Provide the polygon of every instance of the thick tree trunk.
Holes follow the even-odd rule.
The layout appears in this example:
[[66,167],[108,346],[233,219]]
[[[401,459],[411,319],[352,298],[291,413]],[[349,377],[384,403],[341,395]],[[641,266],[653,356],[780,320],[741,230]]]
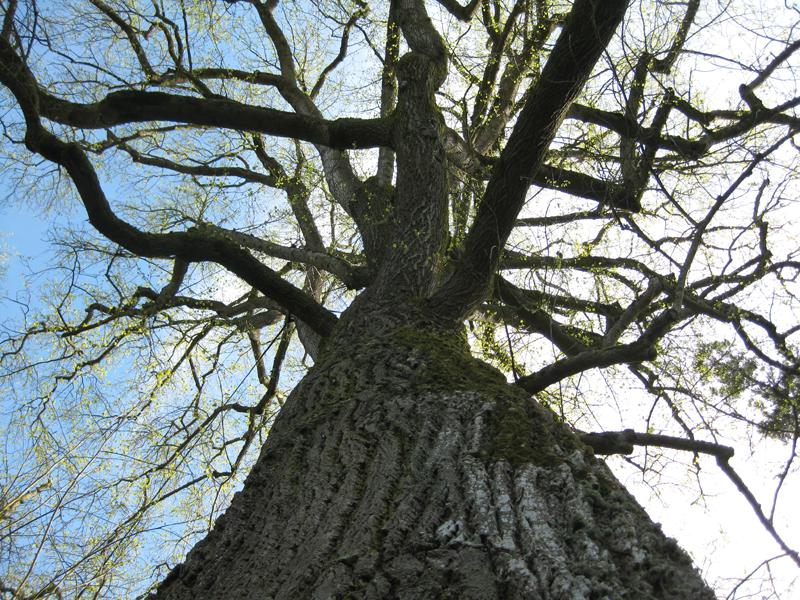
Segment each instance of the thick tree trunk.
[[714,598],[677,544],[664,536],[600,461],[544,409],[512,386],[495,370],[469,356],[463,337],[423,320],[372,313],[344,318],[318,363],[290,396],[245,486],[211,533],[159,587],[158,599],[302,599],[306,598],[437,599],[709,599]]

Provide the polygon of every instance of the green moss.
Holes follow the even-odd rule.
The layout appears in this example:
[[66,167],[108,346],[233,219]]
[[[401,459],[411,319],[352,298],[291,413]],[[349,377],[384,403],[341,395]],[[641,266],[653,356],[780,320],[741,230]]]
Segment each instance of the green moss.
[[496,369],[470,355],[465,337],[424,328],[401,328],[395,333],[393,342],[406,348],[410,356],[417,356],[422,366],[417,375],[417,383],[421,389],[450,391],[467,390],[480,393],[492,401],[492,408],[488,414],[481,455],[487,461],[506,460],[515,467],[530,463],[542,466],[553,467],[561,462],[564,452],[578,447],[573,437],[550,419],[545,411],[535,405],[527,395],[507,383],[504,376]]
[[502,374],[495,368],[471,356],[465,336],[420,327],[398,329],[394,334],[392,342],[398,345],[408,356],[417,357],[421,366],[416,375],[416,382],[421,390],[434,391],[475,391],[490,400],[492,407],[487,416],[487,428],[480,453],[486,461],[504,460],[516,467],[525,464],[553,467],[563,461],[562,456],[578,447],[578,443],[568,431],[557,424],[523,392],[508,384]]
[[[471,355],[465,334],[420,324],[395,329],[385,336],[360,338],[335,359],[338,366],[327,375],[327,391],[303,417],[301,426],[312,427],[329,420],[357,399],[362,384],[384,392],[393,390],[418,393],[421,399],[427,394],[451,394],[455,392],[474,392],[486,400],[479,400],[487,409],[479,456],[488,462],[504,460],[517,467],[527,463],[551,468],[561,463],[569,453],[582,446],[566,428],[552,419],[549,412],[532,401],[526,393],[508,383],[501,372]],[[367,382],[354,361],[349,367],[347,355],[369,357],[386,366],[385,375]],[[477,410],[475,405],[464,410]]]
[[553,425],[540,410],[536,408],[530,400],[524,397],[507,395],[496,399],[493,409],[489,415],[487,424],[488,428],[482,450],[483,457],[488,460],[505,460],[515,467],[531,463],[539,466],[550,467],[557,466],[562,460],[557,451],[557,443],[553,431]]
[[448,390],[452,391],[473,390],[480,391],[492,395],[501,395],[509,393],[509,386],[502,374],[491,366],[471,356],[467,342],[465,333],[446,332],[424,327],[403,327],[394,332],[392,342],[397,346],[399,351],[419,362],[420,367],[414,379],[421,388],[439,391]]

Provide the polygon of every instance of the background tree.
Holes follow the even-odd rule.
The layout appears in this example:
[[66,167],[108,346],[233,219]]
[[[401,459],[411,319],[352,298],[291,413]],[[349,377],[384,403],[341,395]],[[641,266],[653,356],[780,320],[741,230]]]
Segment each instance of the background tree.
[[[770,22],[764,8],[666,1],[471,1],[317,2],[92,0],[68,4],[5,0],[0,40],[5,170],[12,194],[60,207],[77,197],[90,224],[56,232],[58,274],[23,311],[24,323],[7,325],[1,356],[8,458],[0,500],[7,596],[120,597],[143,591],[168,573],[158,597],[449,597],[470,598],[711,597],[684,554],[653,525],[594,454],[636,454],[630,461],[652,477],[672,455],[665,448],[714,457],[779,545],[782,560],[800,562],[774,525],[779,494],[794,465],[797,437],[797,245],[788,226],[796,191],[796,12]],[[722,442],[746,436],[784,440],[788,446],[770,508],[765,510],[729,464],[734,451]],[[169,569],[226,508],[227,512],[181,567]],[[230,496],[249,472],[241,495]]]

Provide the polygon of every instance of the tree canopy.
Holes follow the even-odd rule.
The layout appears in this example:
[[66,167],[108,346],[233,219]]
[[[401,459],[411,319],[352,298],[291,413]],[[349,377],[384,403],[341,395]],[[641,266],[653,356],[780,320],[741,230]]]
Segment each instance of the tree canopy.
[[[0,424],[6,436],[0,502],[3,597],[119,597],[147,591],[213,522],[246,475],[293,385],[321,354],[342,313],[357,298],[414,306],[466,326],[472,351],[548,407],[600,454],[619,454],[653,486],[669,463],[681,459],[700,482],[700,456],[711,455],[776,542],[776,560],[800,562],[781,528],[781,491],[797,472],[800,256],[796,231],[798,163],[798,9],[772,4],[651,0],[470,0],[366,2],[359,0],[88,0],[68,3],[4,0],[0,50],[3,193],[20,208],[56,214],[51,265],[32,278],[31,297],[11,302],[0,336]],[[773,490],[753,492],[731,465],[733,451],[776,471]],[[779,458],[753,451],[782,441]]]

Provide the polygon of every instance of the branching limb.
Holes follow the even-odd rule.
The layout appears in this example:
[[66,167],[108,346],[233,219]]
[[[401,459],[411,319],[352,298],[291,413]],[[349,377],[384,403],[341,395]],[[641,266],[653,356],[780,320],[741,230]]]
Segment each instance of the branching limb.
[[433,25],[421,0],[393,0],[397,5],[398,24],[410,49],[425,56],[434,61],[447,61],[447,50],[440,35]]
[[[79,144],[63,142],[42,126],[39,113],[39,89],[32,74],[6,41],[0,39],[0,79],[16,97],[25,118],[26,128],[25,142],[28,149],[61,166],[68,172],[82,200],[91,224],[107,238],[139,256],[157,258],[178,257],[185,261],[211,261],[220,264],[283,306],[290,312],[306,322],[323,336],[329,334],[336,322],[335,316],[248,253],[229,241],[204,235],[197,231],[156,234],[142,231],[117,216],[109,204],[92,165]],[[9,60],[8,53],[13,54],[13,60]]]
[[[579,103],[574,103],[568,111],[567,118],[575,119],[584,122],[602,126],[616,133],[624,138],[629,138],[641,143],[672,151],[686,159],[696,159],[703,155],[709,148],[709,143],[704,141],[690,139],[668,134],[664,134],[652,127],[643,126],[622,114],[584,105]],[[680,105],[680,100],[672,99],[676,105]]]
[[251,183],[255,183],[272,187],[278,187],[280,181],[271,174],[266,174],[247,168],[231,166],[213,166],[202,164],[186,164],[158,156],[140,152],[130,144],[116,137],[110,130],[108,134],[111,144],[127,153],[130,157],[136,163],[174,172],[199,177],[234,178]]
[[656,359],[655,343],[665,335],[676,322],[687,316],[670,309],[657,316],[637,340],[631,343],[596,349],[590,349],[557,361],[530,375],[520,378],[515,384],[532,394],[536,394],[551,385],[565,378],[593,368],[603,368],[617,364],[641,362]]
[[[720,194],[702,221],[698,223],[690,246],[678,277],[677,291],[674,297],[673,305],[676,310],[681,308],[685,291],[688,274],[695,256],[703,239],[703,233],[711,221],[722,206],[748,177],[752,174],[757,166],[771,154],[779,148],[794,135],[794,131],[790,131],[764,151],[757,154],[735,180],[731,184],[724,193]],[[768,182],[763,182],[761,192]]]
[[628,326],[648,308],[653,300],[661,291],[663,286],[661,280],[657,279],[651,279],[645,291],[631,303],[613,324],[609,327],[602,340],[603,345],[607,346],[616,342]]
[[520,378],[515,384],[530,393],[535,394],[564,379],[590,369],[607,367],[617,364],[632,362],[639,362],[656,359],[656,351],[650,344],[637,342],[595,350],[588,350],[567,358],[559,360],[530,375]]
[[0,81],[19,97],[20,86],[31,87],[23,94],[29,98],[36,97],[36,113],[60,124],[87,129],[102,129],[129,123],[164,121],[245,131],[256,131],[279,137],[300,139],[331,148],[366,148],[390,144],[388,119],[340,119],[331,121],[319,117],[254,106],[219,97],[203,98],[159,92],[128,90],[110,93],[102,100],[89,104],[82,104],[59,98],[39,87],[28,68],[7,40],[0,40]]
[[[386,33],[386,39],[381,76],[380,117],[388,117],[395,108],[397,98],[397,81],[396,72],[400,50],[400,32],[397,20],[397,3],[391,1],[390,5]],[[379,186],[387,187],[391,185],[394,172],[394,153],[391,148],[383,146],[379,149],[377,165],[375,173],[375,178]]]
[[290,206],[308,247],[313,251],[321,252],[325,251],[325,245],[309,206],[308,201],[311,192],[307,186],[302,182],[301,175],[306,164],[306,160],[299,143],[294,144],[297,157],[297,164],[294,174],[288,174],[281,163],[267,152],[261,135],[254,133],[252,140],[255,154],[261,163],[275,180],[275,185],[285,191]]
[[369,10],[368,4],[362,0],[357,0],[355,5],[359,6],[345,24],[342,33],[339,50],[337,55],[321,72],[309,95],[312,100],[315,99],[324,85],[328,75],[334,71],[344,60],[347,54],[349,43],[349,38],[351,30],[361,17],[365,15]]
[[90,0],[90,2],[112,21],[123,32],[129,43],[143,72],[148,80],[154,80],[157,76],[139,39],[137,32],[131,24],[122,18],[121,15],[105,2],[101,0]]
[[[321,160],[328,188],[334,199],[353,219],[361,234],[368,259],[378,261],[384,250],[385,236],[375,224],[384,221],[384,216],[389,206],[389,197],[385,190],[362,183],[356,175],[345,150],[360,147],[356,144],[330,144],[321,139],[310,140],[294,134],[292,137],[314,143]],[[277,88],[285,101],[301,116],[315,121],[324,120],[321,113],[310,95],[303,91],[290,44],[273,14],[277,3],[253,2],[265,32],[274,46],[277,55],[283,84]],[[387,115],[376,120],[385,128],[381,134],[387,135],[371,147],[391,147],[392,118]]]
[[[546,31],[549,35],[549,27],[542,21],[534,31],[538,32],[524,40],[522,51],[517,55],[512,53],[509,47],[516,36],[511,35],[517,26],[517,21],[527,7],[526,2],[516,2],[507,17],[501,31],[494,33],[495,25],[489,27],[491,43],[490,52],[477,93],[474,107],[470,118],[472,133],[470,137],[472,146],[478,152],[483,153],[489,151],[497,142],[514,111],[520,85],[539,59],[539,53]],[[497,82],[504,56],[511,54],[502,74]],[[545,15],[541,14],[542,20],[545,21]]]
[[[505,321],[520,329],[540,334],[549,340],[562,352],[569,357],[588,351],[599,341],[599,337],[591,332],[562,324],[538,306],[544,303],[553,306],[563,306],[560,302],[561,298],[552,297],[546,294],[520,289],[499,276],[495,286],[495,296],[503,303],[497,309]],[[587,310],[594,312],[613,312],[613,307],[586,302],[576,302],[571,297],[566,304],[570,309]]]
[[668,74],[671,70],[686,42],[690,28],[693,24],[700,5],[700,0],[688,0],[686,11],[676,34],[665,56],[660,59],[654,60],[651,68],[653,72]]
[[766,67],[762,69],[756,77],[749,83],[742,87],[746,88],[745,94],[752,94],[754,90],[765,82],[774,72],[779,66],[785,62],[796,52],[800,49],[800,40],[795,40],[774,57]]
[[[223,98],[202,98],[158,92],[125,90],[111,93],[102,100],[91,104],[80,104],[58,98],[41,90],[41,116],[61,124],[88,129],[102,129],[129,123],[164,121],[244,131],[255,131],[278,137],[302,140],[331,148],[368,148],[390,145],[388,120],[346,118],[329,120],[263,107],[258,107]],[[0,60],[7,60],[6,51],[1,50]]]

